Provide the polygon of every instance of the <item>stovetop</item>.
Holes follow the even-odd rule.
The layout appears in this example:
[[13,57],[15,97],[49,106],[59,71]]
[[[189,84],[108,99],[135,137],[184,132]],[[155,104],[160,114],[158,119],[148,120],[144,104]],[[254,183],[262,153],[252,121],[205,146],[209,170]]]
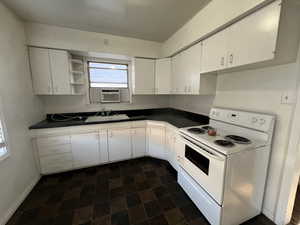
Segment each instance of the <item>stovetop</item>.
[[[218,151],[219,152],[227,155],[231,154],[245,150],[253,149],[265,146],[266,142],[264,141],[253,139],[244,135],[238,135],[234,133],[230,132],[230,130],[223,130],[219,128],[215,128],[209,125],[202,125],[204,126],[189,127],[180,129],[180,133],[184,138],[192,140],[194,142],[199,142]],[[216,136],[212,136],[208,135],[208,130],[216,130]]]

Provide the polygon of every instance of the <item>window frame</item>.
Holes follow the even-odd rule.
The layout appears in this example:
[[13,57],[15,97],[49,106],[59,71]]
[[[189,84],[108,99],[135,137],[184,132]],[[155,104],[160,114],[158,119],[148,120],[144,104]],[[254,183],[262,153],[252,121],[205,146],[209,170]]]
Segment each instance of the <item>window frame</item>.
[[[107,89],[128,89],[130,88],[129,79],[129,65],[130,64],[126,63],[108,62],[104,60],[103,61],[91,60],[87,60],[87,66],[88,80],[89,92],[90,90],[90,89],[95,87],[91,87],[90,70],[90,68],[99,69],[104,69],[119,70],[126,71],[127,73],[127,87],[97,87],[96,88]],[[126,69],[116,69],[97,67],[90,67],[89,64],[92,63],[107,64],[124,65],[128,68]]]
[[8,137],[7,128],[6,126],[4,113],[3,106],[3,102],[1,96],[0,97],[0,122],[2,126],[2,130],[4,138],[4,140],[6,151],[3,155],[0,155],[0,162],[4,161],[6,159],[10,156],[9,144]]

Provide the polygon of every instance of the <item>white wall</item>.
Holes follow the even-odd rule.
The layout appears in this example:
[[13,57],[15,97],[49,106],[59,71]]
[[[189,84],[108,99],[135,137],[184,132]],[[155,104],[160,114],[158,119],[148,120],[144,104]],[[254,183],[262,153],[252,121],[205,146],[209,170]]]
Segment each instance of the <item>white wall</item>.
[[169,96],[149,96],[143,95],[145,96],[132,96],[132,103],[112,104],[101,104],[93,105],[87,104],[87,100],[86,96],[62,96],[58,97],[52,96],[42,96],[44,102],[45,108],[46,113],[56,113],[77,112],[100,111],[104,108],[107,110],[121,110],[136,109],[159,108],[168,107],[169,103]]
[[12,211],[22,196],[39,177],[39,174],[35,166],[30,138],[28,134],[28,127],[33,123],[39,120],[43,117],[42,113],[42,107],[41,103],[37,97],[33,96],[31,84],[25,37],[24,25],[0,2],[0,94],[3,99],[4,114],[8,132],[9,142],[10,157],[5,160],[0,162],[0,224],[3,224]]
[[162,56],[168,56],[198,40],[209,33],[214,31],[218,28],[229,22],[239,16],[267,0],[244,0],[240,1],[234,0],[212,0],[201,10],[187,23],[169,38],[164,44],[162,50]]
[[170,107],[178,109],[187,111],[201,114],[206,115],[208,115],[211,108],[214,100],[214,96],[206,96],[208,95],[200,96],[183,96],[178,95],[174,96],[170,96],[169,105]]
[[213,106],[254,111],[275,114],[276,116],[276,126],[270,165],[269,174],[265,198],[264,213],[269,217],[273,219],[277,204],[277,200],[280,189],[281,176],[287,150],[287,146],[289,138],[289,133],[291,122],[291,117],[295,104],[287,105],[281,103],[281,95],[285,92],[291,92],[295,95],[296,91],[297,77],[299,73],[297,63],[293,63],[284,65],[260,69],[237,72],[225,74],[219,74],[218,79],[217,92]]
[[[67,28],[35,23],[26,23],[26,30],[28,42],[29,45],[44,47],[65,49],[66,50],[74,50],[86,52],[93,52],[108,53],[124,55],[129,56],[154,57],[158,57],[161,51],[161,43],[149,41],[112,35],[107,34],[83,31]],[[109,41],[106,45],[104,40]]]

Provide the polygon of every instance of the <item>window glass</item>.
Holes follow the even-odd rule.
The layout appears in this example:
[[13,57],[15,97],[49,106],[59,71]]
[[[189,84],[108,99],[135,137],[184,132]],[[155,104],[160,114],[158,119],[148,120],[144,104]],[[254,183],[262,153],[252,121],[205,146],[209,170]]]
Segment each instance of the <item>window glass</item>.
[[0,116],[0,159],[2,159],[7,156],[8,152],[7,147],[7,143],[5,138],[5,134],[4,125],[2,120]]
[[128,65],[118,64],[101,63],[89,62],[89,71],[90,87],[111,88],[128,88]]

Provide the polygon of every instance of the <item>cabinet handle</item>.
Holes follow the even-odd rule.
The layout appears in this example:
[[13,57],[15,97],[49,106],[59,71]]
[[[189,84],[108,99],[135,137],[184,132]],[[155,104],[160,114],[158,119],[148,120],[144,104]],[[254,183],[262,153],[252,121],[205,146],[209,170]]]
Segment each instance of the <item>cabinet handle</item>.
[[230,56],[229,63],[232,64],[233,62],[234,57],[233,54],[230,54]]
[[224,66],[225,61],[225,57],[221,57],[221,66]]
[[113,136],[113,132],[110,132],[110,138],[114,137]]

